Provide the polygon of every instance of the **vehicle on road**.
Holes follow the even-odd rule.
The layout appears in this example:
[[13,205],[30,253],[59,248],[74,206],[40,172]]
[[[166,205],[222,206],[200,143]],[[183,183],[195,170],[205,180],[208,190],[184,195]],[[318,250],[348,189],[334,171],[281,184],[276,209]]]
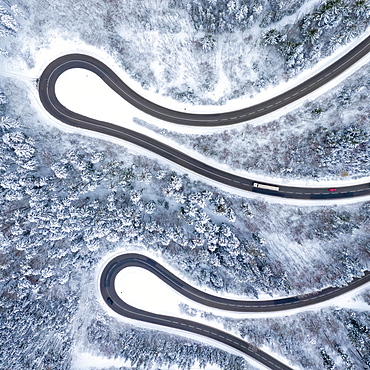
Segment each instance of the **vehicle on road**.
[[270,185],[257,183],[253,183],[253,187],[264,189],[268,190],[279,191],[279,187]]

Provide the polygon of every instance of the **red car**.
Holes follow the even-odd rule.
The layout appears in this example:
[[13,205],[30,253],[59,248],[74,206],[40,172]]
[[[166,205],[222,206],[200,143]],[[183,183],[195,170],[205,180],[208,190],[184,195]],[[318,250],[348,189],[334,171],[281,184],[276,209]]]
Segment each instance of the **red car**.
[[329,188],[328,191],[331,192],[337,191],[337,189],[335,188]]

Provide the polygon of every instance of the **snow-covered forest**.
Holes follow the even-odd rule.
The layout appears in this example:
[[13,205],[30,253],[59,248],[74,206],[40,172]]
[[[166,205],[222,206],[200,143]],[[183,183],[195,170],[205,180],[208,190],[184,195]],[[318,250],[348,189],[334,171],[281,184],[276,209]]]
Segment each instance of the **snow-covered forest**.
[[[265,296],[277,297],[305,293],[332,285],[340,287],[369,268],[370,238],[369,227],[370,203],[360,202],[352,205],[304,207],[278,204],[232,195],[173,170],[169,164],[130,152],[125,146],[58,130],[31,100],[30,79],[25,78],[37,63],[38,52],[47,49],[58,38],[77,40],[102,49],[122,63],[122,68],[145,87],[186,102],[218,104],[235,97],[251,94],[287,78],[327,55],[328,40],[340,31],[348,36],[336,42],[346,42],[365,29],[368,19],[367,1],[357,1],[355,7],[342,0],[324,2],[280,1],[227,2],[215,1],[77,1],[5,0],[0,7],[0,75],[0,115],[0,367],[16,369],[72,369],[79,351],[130,361],[132,367],[153,369],[176,365],[181,369],[190,369],[196,360],[202,367],[212,363],[225,370],[253,368],[240,358],[197,341],[162,332],[133,326],[110,317],[99,303],[94,280],[97,266],[107,254],[115,250],[148,250],[159,255],[180,276],[195,286],[221,294],[231,293],[250,298]],[[207,152],[208,140],[225,145],[230,140],[246,140],[245,147],[255,140],[255,153],[262,153],[254,166],[233,162],[232,167],[268,171],[272,174],[313,177],[367,175],[368,121],[366,67],[336,90],[279,120],[257,127],[246,125],[241,129],[194,139],[200,152],[230,164],[220,153]],[[368,349],[370,319],[367,312],[328,309],[299,316],[229,322],[229,329],[258,347],[265,347],[305,369],[353,369],[369,366]],[[302,42],[294,51],[304,54],[305,63],[295,66],[282,54],[289,43]],[[294,14],[311,14],[311,26],[320,28],[316,52],[306,38],[308,21]],[[272,168],[271,158],[262,156],[264,145],[276,145],[276,157],[288,156],[279,169]],[[308,139],[317,156],[316,163],[303,155]],[[228,82],[217,99],[211,98],[219,80]],[[329,143],[332,157],[324,159],[320,151],[330,150],[321,143]],[[278,42],[272,42],[271,30],[279,34]],[[301,342],[308,343],[306,349],[296,346]],[[353,34],[346,32],[352,21]],[[353,25],[355,11],[360,20]],[[295,35],[290,30],[298,25]],[[267,68],[273,59],[274,68]]]

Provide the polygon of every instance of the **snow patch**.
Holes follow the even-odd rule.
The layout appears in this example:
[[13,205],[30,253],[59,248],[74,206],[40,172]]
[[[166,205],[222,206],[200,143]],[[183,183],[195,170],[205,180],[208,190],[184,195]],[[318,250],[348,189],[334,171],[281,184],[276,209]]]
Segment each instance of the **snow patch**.
[[102,356],[95,355],[91,353],[87,352],[79,352],[74,354],[72,365],[73,369],[79,370],[92,369],[98,369],[115,368],[119,368],[124,366],[130,368],[130,362],[122,359],[116,358],[110,358]]
[[155,275],[145,269],[137,267],[129,267],[120,271],[117,275],[114,283],[116,292],[121,299],[132,306],[154,313],[163,314],[170,316],[180,316],[179,304],[187,299],[165,284]]
[[[77,370],[100,369],[108,369],[117,368],[119,369],[123,367],[131,368],[131,364],[130,361],[118,358],[110,358],[102,356],[95,355],[89,352],[80,351],[74,353],[74,358],[72,364],[73,369]],[[199,362],[196,362],[191,368],[190,370],[220,370],[220,367],[213,365],[209,365],[204,368],[199,366]],[[177,370],[180,368],[177,366],[170,366],[165,369],[172,370]]]
[[94,73],[88,70],[79,68],[75,68],[66,71],[57,79],[55,87],[56,94],[60,102],[71,111],[76,112],[85,116],[108,122],[115,123],[122,126],[131,120],[130,109],[135,109],[117,94],[99,77]]

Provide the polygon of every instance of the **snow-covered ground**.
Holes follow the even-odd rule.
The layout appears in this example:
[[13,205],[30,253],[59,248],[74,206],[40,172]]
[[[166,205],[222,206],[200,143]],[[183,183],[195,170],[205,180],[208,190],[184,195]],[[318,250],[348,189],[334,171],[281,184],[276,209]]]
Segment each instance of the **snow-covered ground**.
[[[159,328],[137,329],[140,323],[119,320],[107,314],[109,307],[98,302],[92,277],[96,266],[109,252],[127,242],[126,251],[138,240],[142,240],[141,252],[148,251],[162,255],[173,268],[184,272],[185,278],[206,289],[254,295],[238,282],[250,281],[260,299],[268,292],[273,296],[289,291],[306,292],[310,289],[342,284],[368,267],[368,205],[309,208],[270,204],[264,201],[239,198],[180,175],[183,169],[150,159],[148,153],[129,145],[130,150],[102,141],[100,135],[73,129],[58,122],[45,113],[39,101],[35,81],[49,62],[62,54],[78,52],[92,55],[108,65],[133,89],[158,104],[185,111],[218,111],[253,104],[289,87],[314,72],[308,70],[284,84],[279,83],[288,79],[283,63],[267,64],[279,54],[261,44],[263,30],[258,27],[258,18],[250,29],[221,32],[213,51],[205,52],[199,44],[206,32],[195,30],[186,9],[169,7],[182,2],[124,0],[117,2],[63,0],[59,2],[7,0],[0,7],[0,36],[1,78],[0,100],[8,100],[9,104],[1,104],[1,201],[0,266],[2,270],[1,298],[4,305],[1,348],[4,367],[69,369],[71,352],[81,368],[95,367],[106,368],[119,366],[115,359],[127,358],[137,360],[143,354],[151,356],[149,360],[168,356],[181,365],[181,357],[204,359],[224,358],[212,349],[217,343],[189,336],[186,332],[161,333]],[[306,369],[322,370],[319,348],[325,348],[333,360],[344,367],[363,368],[368,351],[362,327],[369,327],[367,303],[370,297],[364,293],[360,296],[349,296],[332,307],[281,317],[235,319],[230,326],[244,333],[246,340],[280,358]],[[285,1],[272,2],[275,9],[263,9],[289,14],[266,26],[292,30],[306,12],[312,12],[319,1],[312,0],[293,4],[296,14],[286,13]],[[247,259],[244,271],[225,235],[227,228],[240,243],[238,253]],[[123,113],[127,127],[143,130],[132,121],[141,114],[127,106]],[[234,221],[214,211],[221,197],[236,217]],[[169,308],[177,311],[182,298],[165,291]],[[331,36],[336,37],[338,30],[327,25],[328,32],[315,43],[321,48]],[[203,207],[193,201],[206,190],[213,194]],[[320,68],[348,48],[349,44],[315,66]],[[342,363],[336,351],[338,343],[349,360],[349,365]],[[184,102],[202,102],[203,94],[213,106],[193,106]],[[141,302],[128,294],[127,299],[133,299],[146,310],[150,310],[150,302]],[[151,200],[157,206],[153,213],[147,214],[145,206]],[[163,128],[163,123],[144,116],[150,124]],[[172,178],[183,186],[171,193]],[[216,286],[211,285],[210,271],[217,275]],[[180,95],[193,88],[195,98]],[[193,214],[182,219],[181,207]],[[204,89],[207,75],[212,76],[208,89]],[[266,76],[265,85],[253,86]],[[134,272],[128,280],[142,278]],[[206,222],[206,230],[199,227],[199,221]],[[156,177],[161,171],[165,173],[159,182]],[[153,286],[160,293],[167,287]],[[27,84],[31,93],[27,95],[23,82]],[[105,137],[106,141],[123,144],[116,140]],[[270,136],[283,133],[272,129]],[[121,174],[132,178],[122,182]],[[215,101],[222,96],[230,102]],[[220,238],[215,251],[214,239]],[[261,62],[253,69],[257,57]],[[334,22],[345,22],[339,16]],[[159,345],[163,353],[155,353]],[[158,138],[167,134],[158,131]],[[278,84],[275,90],[267,87]],[[186,352],[188,346],[196,350]]]

